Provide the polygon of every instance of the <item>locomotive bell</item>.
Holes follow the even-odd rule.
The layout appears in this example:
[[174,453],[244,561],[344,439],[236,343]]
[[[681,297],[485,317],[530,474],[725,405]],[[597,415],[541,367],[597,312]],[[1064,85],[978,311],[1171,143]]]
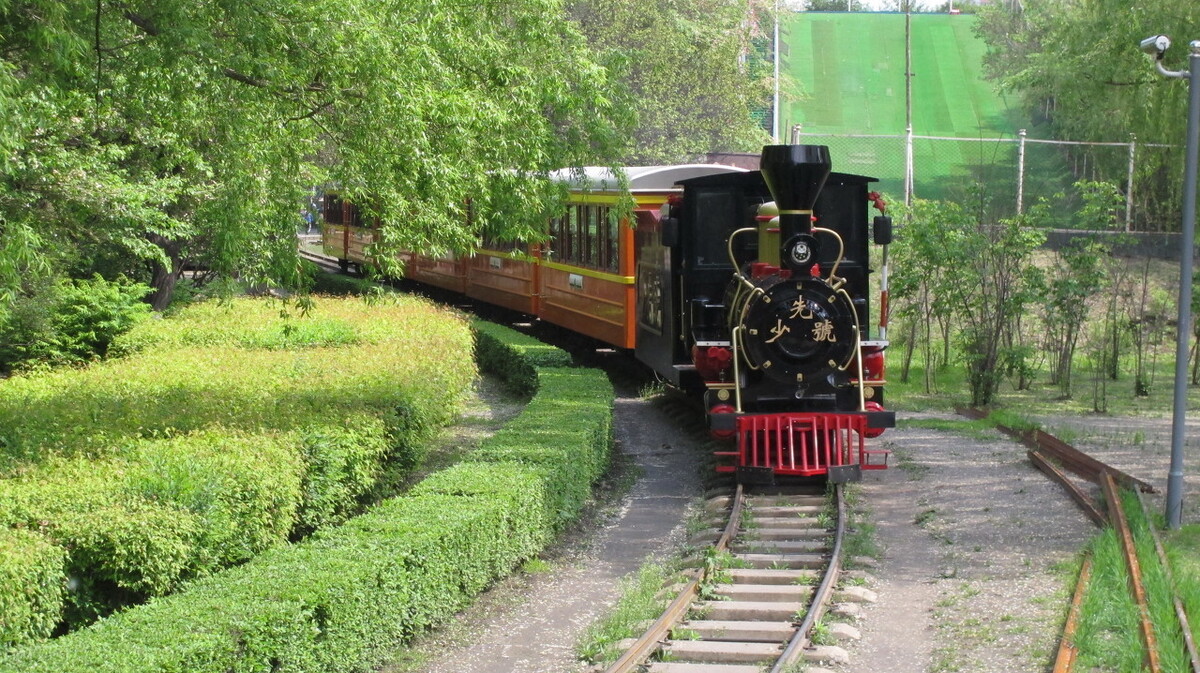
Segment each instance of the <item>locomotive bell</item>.
[[794,272],[807,272],[817,261],[816,239],[812,234],[812,209],[832,167],[828,147],[820,145],[775,145],[764,147],[761,156],[760,171],[779,208],[780,220],[780,258],[786,266]]

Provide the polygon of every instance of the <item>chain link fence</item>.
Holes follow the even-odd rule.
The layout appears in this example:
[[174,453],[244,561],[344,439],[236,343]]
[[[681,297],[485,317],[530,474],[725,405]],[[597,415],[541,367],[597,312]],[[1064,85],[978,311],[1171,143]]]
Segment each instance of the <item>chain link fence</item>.
[[[1183,166],[1181,147],[1137,142],[1071,142],[1028,138],[1022,130],[1017,137],[991,138],[964,138],[929,136],[834,134],[805,133],[799,126],[792,128],[792,142],[828,145],[837,171],[868,175],[879,179],[876,189],[894,200],[907,202],[912,198],[952,201],[977,207],[983,217],[995,220],[1027,212],[1032,206],[1044,202],[1054,227],[1135,232],[1158,232],[1178,230]],[[1075,221],[1083,200],[1076,186],[1077,181],[1109,182],[1119,188],[1125,204],[1102,221],[1086,223]]]

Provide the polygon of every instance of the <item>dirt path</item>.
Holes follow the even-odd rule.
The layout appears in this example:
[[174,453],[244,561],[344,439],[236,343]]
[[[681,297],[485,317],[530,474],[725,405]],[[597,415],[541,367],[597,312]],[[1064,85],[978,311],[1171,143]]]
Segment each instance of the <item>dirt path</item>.
[[620,582],[647,561],[671,554],[682,542],[687,506],[700,495],[700,476],[695,465],[696,443],[652,403],[627,394],[617,399],[615,410],[616,447],[628,477],[637,479],[629,493],[607,507],[594,522],[571,534],[545,555],[549,569],[518,573],[492,589],[452,624],[424,638],[412,648],[411,661],[384,670],[391,672],[422,671],[429,673],[556,673],[587,670],[574,656],[574,647],[588,626],[607,613],[619,596]]
[[894,673],[955,672],[1003,673],[1043,670],[1053,655],[1071,576],[1068,565],[1095,531],[1089,521],[1057,487],[1027,462],[1024,448],[995,431],[974,437],[911,427],[887,432],[887,444],[897,452],[898,469],[868,473],[863,483],[864,496],[884,552],[875,571],[878,602],[864,611],[860,624],[864,640],[852,649],[848,673],[887,671]]

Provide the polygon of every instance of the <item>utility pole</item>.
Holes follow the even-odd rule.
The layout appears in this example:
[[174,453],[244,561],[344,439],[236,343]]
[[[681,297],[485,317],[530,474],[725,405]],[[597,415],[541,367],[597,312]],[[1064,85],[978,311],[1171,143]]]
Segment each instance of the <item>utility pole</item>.
[[1180,277],[1171,453],[1165,514],[1168,528],[1173,530],[1181,528],[1182,497],[1184,484],[1183,465],[1183,448],[1186,432],[1188,346],[1191,320],[1192,282],[1197,193],[1198,159],[1200,152],[1200,39],[1190,42],[1189,70],[1167,71],[1162,64],[1163,55],[1170,45],[1169,37],[1157,34],[1140,42],[1140,49],[1154,58],[1158,72],[1168,78],[1188,79],[1189,83],[1189,99],[1186,144],[1184,198],[1180,263]]
[[773,49],[774,88],[773,99],[772,140],[778,144],[780,140],[780,56],[780,1],[776,0],[774,6]]
[[906,12],[905,29],[905,99],[906,121],[905,185],[905,203],[906,207],[910,206],[914,188],[913,124],[912,113],[912,76],[911,17],[912,0],[902,0]]

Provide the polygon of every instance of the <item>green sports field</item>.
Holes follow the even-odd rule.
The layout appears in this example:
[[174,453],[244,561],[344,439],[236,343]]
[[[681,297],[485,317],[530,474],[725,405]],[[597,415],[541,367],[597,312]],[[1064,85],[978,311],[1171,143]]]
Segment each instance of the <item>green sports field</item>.
[[[830,13],[800,12],[783,16],[781,69],[792,80],[781,104],[781,134],[799,123],[804,133],[840,135],[855,134],[904,136],[905,132],[905,15],[897,13]],[[983,77],[982,60],[986,45],[973,33],[976,18],[970,15],[916,14],[912,15],[912,117],[914,134],[963,138],[1015,138],[1019,129],[1027,125],[1014,100],[1010,103]],[[953,198],[961,195],[966,186],[984,181],[1007,196],[1015,162],[1015,144],[918,140],[914,144],[915,194],[927,198]],[[880,178],[883,191],[902,194],[904,170],[904,139],[802,138],[801,142],[830,145],[835,170],[867,174]]]

